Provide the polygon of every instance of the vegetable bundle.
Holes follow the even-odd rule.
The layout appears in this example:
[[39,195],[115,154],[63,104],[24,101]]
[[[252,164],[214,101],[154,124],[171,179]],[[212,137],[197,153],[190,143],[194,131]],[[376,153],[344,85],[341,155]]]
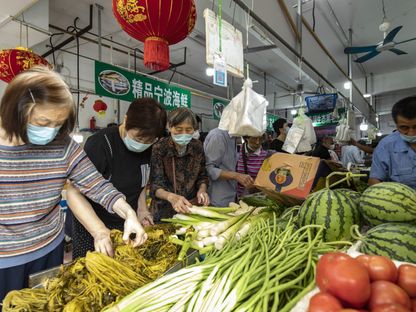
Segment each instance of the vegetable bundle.
[[[175,234],[169,240],[174,243],[182,246],[178,259],[179,261],[183,260],[189,248],[198,249],[202,255],[214,249],[221,250],[230,241],[235,238],[238,240],[245,236],[258,219],[263,218],[268,216],[267,212],[272,212],[279,213],[280,207],[271,205],[264,207],[259,207],[249,206],[241,200],[239,205],[234,203],[230,204],[230,207],[221,208],[213,207],[192,207],[189,214],[175,214],[172,219],[163,219],[162,221],[171,223],[179,227]],[[183,238],[182,241],[179,237]]]
[[45,289],[26,289],[9,292],[3,302],[3,312],[26,311],[100,311],[106,306],[122,298],[139,287],[154,280],[167,271],[176,261],[178,248],[168,240],[168,236],[175,230],[170,226],[155,226],[147,230],[148,236],[146,243],[136,248],[124,244],[121,231],[112,230],[111,235],[115,252],[114,259],[96,252],[88,252],[86,258],[80,258],[70,265],[62,268],[57,278],[52,279],[46,283]]
[[[335,250],[336,245],[348,244],[348,242],[340,242],[324,243],[323,238],[323,227],[314,225],[303,227],[297,230],[293,222],[288,222],[285,229],[280,228],[275,215],[267,220],[260,218],[250,230],[249,234],[238,241],[234,239],[220,251],[215,250],[207,254],[205,261],[165,276],[137,290],[106,311],[139,311],[143,312],[158,311],[187,311],[191,312],[206,311],[289,311],[303,295],[314,287],[315,265],[319,254]],[[311,233],[318,231],[316,236]]]

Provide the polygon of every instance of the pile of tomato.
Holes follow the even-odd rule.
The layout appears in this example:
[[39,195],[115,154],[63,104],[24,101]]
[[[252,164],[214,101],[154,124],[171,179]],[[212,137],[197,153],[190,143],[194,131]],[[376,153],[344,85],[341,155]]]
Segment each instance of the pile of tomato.
[[321,291],[310,299],[308,312],[337,312],[341,311],[346,312],[362,312],[366,311],[375,312],[416,312],[416,265],[403,264],[398,267],[388,258],[380,256],[374,256],[362,255],[354,259],[345,253],[330,253],[322,256],[318,262],[316,273],[316,283]]

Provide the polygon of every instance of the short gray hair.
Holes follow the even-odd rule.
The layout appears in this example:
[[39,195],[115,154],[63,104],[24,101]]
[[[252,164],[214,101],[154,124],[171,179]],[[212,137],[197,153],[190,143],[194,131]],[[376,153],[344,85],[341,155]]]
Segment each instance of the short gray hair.
[[177,108],[169,113],[168,118],[168,126],[170,127],[174,127],[186,121],[190,123],[194,129],[198,129],[198,124],[196,118],[196,116],[190,109],[186,108]]

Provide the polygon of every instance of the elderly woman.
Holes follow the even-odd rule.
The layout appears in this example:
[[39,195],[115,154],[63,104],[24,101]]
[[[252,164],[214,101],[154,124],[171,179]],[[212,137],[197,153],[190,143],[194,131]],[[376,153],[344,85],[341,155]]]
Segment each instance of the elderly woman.
[[205,158],[202,144],[200,141],[193,139],[193,134],[198,127],[195,115],[192,111],[186,108],[180,108],[170,112],[168,119],[168,124],[170,136],[159,141],[153,148],[151,168],[151,194],[153,199],[152,206],[155,216],[155,220],[159,222],[161,218],[171,218],[176,212],[181,213],[186,213],[190,207],[194,204],[208,205],[210,201],[207,193],[208,179],[205,167]]
[[[63,187],[68,179],[84,194],[94,201],[99,203],[111,213],[116,213],[125,220],[124,234],[123,238],[127,242],[131,234],[137,234],[132,244],[139,245],[145,241],[146,235],[138,220],[135,212],[125,200],[123,195],[99,174],[80,146],[68,136],[74,127],[75,111],[72,95],[67,85],[58,74],[44,67],[40,67],[22,72],[7,87],[1,101],[0,110],[0,302],[9,290],[27,287],[28,275],[61,264],[63,259],[64,219],[59,204]],[[84,219],[81,221],[93,228],[97,217],[88,219],[89,214],[83,214],[78,211],[74,214]]]

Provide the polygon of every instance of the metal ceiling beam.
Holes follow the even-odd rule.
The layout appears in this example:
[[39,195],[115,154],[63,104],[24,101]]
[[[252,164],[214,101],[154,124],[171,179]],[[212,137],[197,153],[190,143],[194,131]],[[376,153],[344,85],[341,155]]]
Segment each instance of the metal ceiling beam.
[[68,38],[56,46],[52,47],[49,51],[45,52],[42,56],[44,58],[65,46],[69,43],[75,40],[76,37],[80,37],[81,36],[85,33],[92,29],[93,25],[93,5],[89,5],[89,25],[82,29],[78,32],[75,33],[77,34],[72,34],[72,36]]
[[[304,58],[285,40],[273,29],[265,22],[254,12],[241,0],[233,0],[242,10],[246,12],[261,26],[268,32],[273,36],[285,47],[294,55],[299,58],[301,58],[302,62],[308,66],[311,70],[331,87],[334,89],[337,89],[328,79],[309,62]],[[352,85],[358,92],[362,97],[362,94],[355,83],[352,80]],[[365,100],[371,113],[371,112],[375,114],[373,107]],[[339,92],[340,96],[346,100],[349,100],[346,96]],[[349,79],[347,75],[347,79]]]
[[274,45],[268,45],[253,47],[248,47],[244,49],[244,53],[250,53],[259,52],[272,49],[277,48],[277,46],[273,44]]

